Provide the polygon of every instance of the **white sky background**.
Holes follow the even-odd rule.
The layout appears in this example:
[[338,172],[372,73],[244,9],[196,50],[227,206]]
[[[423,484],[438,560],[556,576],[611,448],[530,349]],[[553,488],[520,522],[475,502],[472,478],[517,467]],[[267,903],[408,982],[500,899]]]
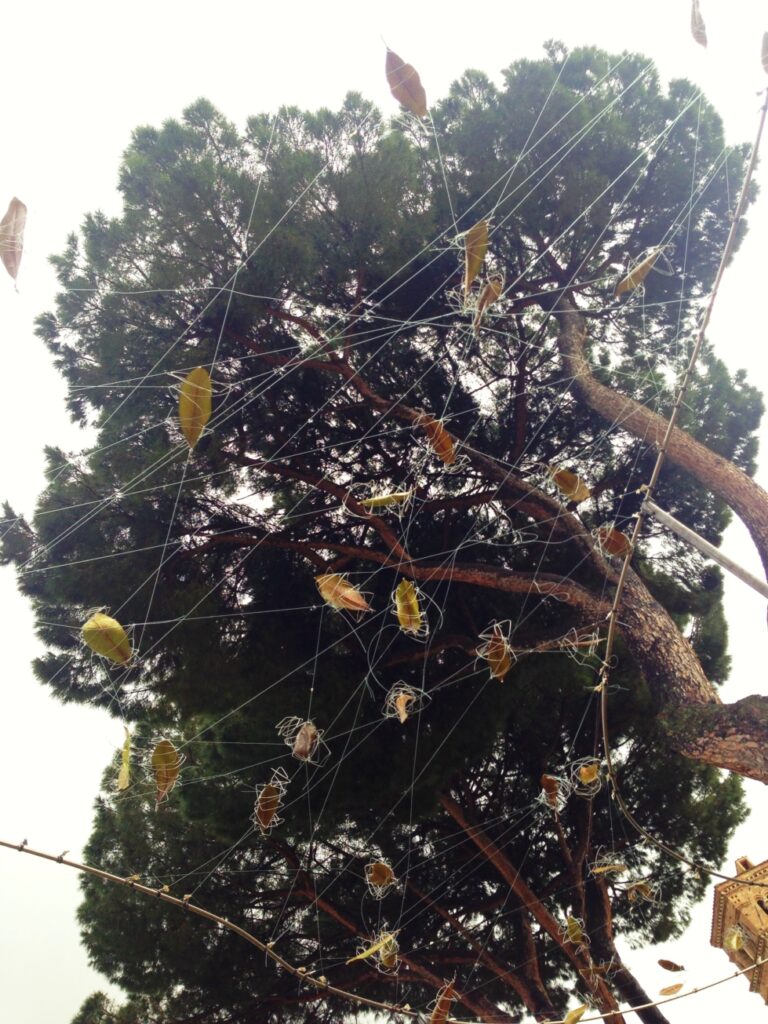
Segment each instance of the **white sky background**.
[[[430,99],[437,99],[467,67],[480,68],[499,81],[499,71],[520,56],[541,57],[543,41],[554,36],[571,47],[588,42],[618,53],[626,47],[655,58],[663,78],[686,77],[701,85],[724,119],[729,142],[752,141],[757,122],[760,89],[768,85],[759,63],[760,39],[768,24],[768,7],[757,0],[701,1],[711,44],[705,52],[689,37],[689,0],[647,0],[642,6],[592,0],[497,4],[450,10],[444,2],[305,3],[135,1],[128,5],[71,0],[67,3],[30,2],[5,12],[3,27],[3,157],[0,163],[0,208],[17,194],[30,208],[18,295],[7,277],[0,275],[0,329],[5,385],[0,411],[0,496],[29,515],[42,484],[42,445],[84,446],[64,410],[64,389],[31,325],[35,315],[51,307],[56,282],[47,261],[89,210],[120,211],[115,187],[121,154],[137,124],[160,124],[203,94],[240,126],[248,115],[290,104],[338,107],[347,89],[359,90],[390,114],[398,109],[385,84],[383,40],[419,69]],[[106,762],[122,741],[122,726],[104,714],[56,702],[34,680],[28,663],[39,652],[28,607],[17,593],[11,570],[0,571],[4,669],[0,686],[0,837],[77,857],[89,833],[93,803]],[[67,1024],[87,994],[106,984],[88,968],[75,923],[76,873],[0,849],[0,1013],[15,1024]],[[765,319],[757,304],[765,294],[768,193],[749,217],[750,234],[727,275],[710,335],[729,368],[748,367],[751,383],[766,387]],[[734,580],[727,587],[734,672],[722,696],[730,701],[765,689],[765,601]],[[709,947],[710,900],[697,913],[684,939],[661,949],[628,954],[629,965],[651,993],[677,979],[654,965],[659,955],[687,964],[692,984],[703,984],[732,970],[723,953]],[[737,1017],[744,1024],[765,1020],[767,1009],[741,978],[704,994],[668,1005],[672,1024]],[[768,857],[767,792],[753,782],[746,787],[753,815],[737,836],[730,858],[747,853],[756,861]],[[747,532],[734,526],[725,542],[728,553],[761,575]]]

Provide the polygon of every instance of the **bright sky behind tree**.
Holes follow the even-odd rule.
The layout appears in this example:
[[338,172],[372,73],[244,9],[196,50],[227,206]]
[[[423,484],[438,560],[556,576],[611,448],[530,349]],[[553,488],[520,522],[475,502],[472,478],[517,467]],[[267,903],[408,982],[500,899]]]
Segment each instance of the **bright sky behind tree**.
[[[459,8],[430,0],[363,4],[335,1],[271,5],[220,0],[216,4],[136,1],[129,6],[73,0],[59,4],[34,1],[6,12],[4,22],[5,144],[0,173],[0,207],[17,194],[30,208],[18,295],[7,277],[0,281],[0,320],[6,381],[0,415],[1,497],[28,515],[41,488],[44,444],[80,449],[85,439],[67,420],[63,386],[41,341],[33,336],[33,317],[52,306],[56,280],[47,262],[90,210],[118,213],[117,174],[122,153],[135,126],[162,123],[202,95],[239,126],[248,116],[285,105],[338,107],[347,90],[358,90],[388,114],[397,112],[384,78],[384,40],[418,68],[430,99],[438,99],[464,70],[477,67],[498,82],[501,70],[520,57],[539,58],[546,39],[557,38],[570,47],[590,43],[615,53],[630,48],[655,60],[663,80],[682,76],[698,84],[721,115],[729,143],[753,140],[762,90],[768,83],[759,61],[761,36],[768,27],[768,6],[752,0],[701,1],[710,41],[706,52],[689,35],[689,0],[649,0],[641,6],[590,0]],[[56,703],[32,677],[29,663],[38,653],[30,610],[16,592],[12,569],[1,573],[4,666],[0,703],[1,838],[78,856],[90,830],[92,806],[105,764],[122,742],[122,725],[99,711]],[[89,970],[76,927],[77,877],[71,872],[0,850],[0,962],[4,967],[0,998],[3,1018],[18,1024],[68,1024],[86,995],[106,984]],[[768,237],[768,194],[762,194],[748,216],[749,233],[727,275],[710,333],[716,352],[732,371],[743,366],[758,389],[768,390],[761,302]],[[731,701],[765,689],[765,601],[736,581],[726,581],[733,672],[722,696]],[[683,939],[662,949],[627,953],[628,962],[651,993],[670,981],[654,963],[660,955],[688,965],[692,984],[703,984],[732,971],[722,951],[709,949],[709,896]],[[745,1024],[764,1020],[766,1009],[743,978],[669,1006],[668,1017],[675,1024],[735,1017]],[[731,857],[747,854],[755,862],[768,858],[765,787],[748,782],[745,789],[752,816],[736,835]],[[734,525],[724,545],[733,558],[761,575],[747,532]],[[761,462],[767,467],[768,431],[763,428]]]

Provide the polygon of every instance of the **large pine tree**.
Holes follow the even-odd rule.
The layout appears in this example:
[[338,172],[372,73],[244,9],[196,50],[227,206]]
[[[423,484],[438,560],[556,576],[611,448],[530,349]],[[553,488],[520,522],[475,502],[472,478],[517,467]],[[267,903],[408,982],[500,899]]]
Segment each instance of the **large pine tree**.
[[[382,1001],[424,1007],[454,974],[460,1014],[486,1020],[557,1019],[574,990],[607,1013],[621,1000],[647,1001],[613,945],[615,930],[642,944],[678,935],[707,880],[640,839],[618,814],[605,786],[571,794],[557,813],[541,793],[541,774],[577,781],[579,762],[602,759],[596,674],[618,565],[596,542],[597,527],[631,528],[656,454],[654,413],[666,414],[727,235],[747,153],[725,147],[720,119],[690,83],[674,81],[665,92],[647,59],[550,46],[544,60],[515,62],[499,88],[470,71],[433,110],[429,127],[406,115],[390,123],[356,94],[338,112],[286,110],[252,118],[242,134],[202,99],[160,129],[137,129],[121,169],[122,217],[90,216],[55,263],[62,288],[55,309],[38,326],[68,384],[70,412],[97,433],[94,446],[78,454],[49,450],[49,481],[31,525],[19,520],[3,539],[49,650],[35,671],[62,698],[101,705],[133,724],[136,768],[131,789],[116,795],[110,768],[87,855],[99,865],[189,894],[275,944],[289,962]],[[647,829],[695,861],[718,865],[743,810],[738,778],[720,778],[721,751],[691,754],[691,729],[669,721],[685,702],[717,710],[715,689],[728,669],[720,574],[675,540],[649,531],[634,559],[620,613],[620,640],[610,693],[610,739],[622,794]],[[119,1012],[98,996],[80,1011],[81,1021],[332,1021],[356,1011],[280,974],[232,936],[90,880],[80,917],[92,960],[131,997]],[[688,395],[680,444],[707,448],[749,486],[761,399],[707,349]],[[657,500],[712,541],[719,540],[734,502],[682,453],[662,473]],[[210,367],[216,388],[210,429],[191,454],[178,431],[172,387],[195,366]],[[93,659],[78,636],[88,608],[103,605],[132,629],[137,656],[127,670]],[[474,294],[503,273],[505,290],[475,326],[464,296],[461,234],[487,217],[491,242]],[[186,754],[181,783],[156,813],[147,757],[162,734]],[[328,749],[320,766],[295,761],[274,728],[287,716],[314,720]],[[264,838],[248,825],[256,791],[281,766],[289,775],[279,826]],[[322,573],[346,573],[373,608],[357,616],[324,607],[314,582]],[[430,635],[417,638],[398,628],[392,596],[403,579],[418,583]],[[396,975],[351,959],[359,942],[395,930],[402,960]],[[509,635],[513,665],[501,683],[476,651],[494,621]],[[614,284],[643,254],[665,246],[643,289],[614,300]],[[557,492],[546,466],[578,472],[592,492],[578,507]],[[399,882],[379,903],[365,889],[365,864],[390,862]],[[404,724],[381,709],[398,685],[416,695]],[[395,491],[411,493],[404,507],[369,510],[362,499]],[[455,464],[439,459],[435,419],[457,440]],[[567,933],[568,916],[582,922],[584,942]],[[624,870],[594,873],[605,856]]]

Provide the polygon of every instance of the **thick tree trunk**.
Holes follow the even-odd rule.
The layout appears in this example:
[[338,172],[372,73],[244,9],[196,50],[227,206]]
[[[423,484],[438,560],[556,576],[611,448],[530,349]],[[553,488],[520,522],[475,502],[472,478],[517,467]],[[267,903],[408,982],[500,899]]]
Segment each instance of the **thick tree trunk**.
[[[644,441],[660,446],[667,429],[667,421],[635,400],[601,384],[594,377],[585,354],[585,321],[569,297],[559,299],[557,310],[560,327],[558,345],[566,374],[571,378],[573,389],[587,405],[610,422]],[[679,428],[674,428],[668,442],[667,455],[670,461],[695,477],[699,482],[729,505],[747,527],[756,545],[768,578],[768,493],[734,464],[713,452]]]
[[729,705],[698,704],[670,708],[662,713],[659,719],[672,747],[685,756],[768,783],[768,697],[753,695]]

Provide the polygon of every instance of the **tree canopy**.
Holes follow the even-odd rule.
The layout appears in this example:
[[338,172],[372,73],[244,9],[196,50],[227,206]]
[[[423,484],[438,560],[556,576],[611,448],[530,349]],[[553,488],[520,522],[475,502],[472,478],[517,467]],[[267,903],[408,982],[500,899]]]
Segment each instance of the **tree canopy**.
[[[664,856],[623,822],[606,787],[601,743],[610,742],[623,796],[647,829],[693,861],[717,866],[744,811],[739,780],[678,752],[661,715],[697,687],[703,704],[729,671],[720,573],[661,530],[648,530],[633,558],[610,689],[610,737],[601,735],[597,690],[604,626],[619,568],[598,530],[630,531],[659,439],[629,422],[631,403],[667,416],[704,296],[713,282],[744,173],[747,147],[725,147],[720,119],[697,89],[682,80],[663,88],[646,58],[549,44],[545,59],[515,61],[499,86],[469,70],[422,122],[407,114],[390,120],[356,93],[338,111],[285,109],[251,118],[242,133],[203,99],[160,128],[137,129],[120,168],[121,216],[90,215],[54,262],[62,290],[38,327],[69,387],[69,410],[96,438],[82,453],[48,450],[48,484],[30,524],[8,512],[2,557],[15,563],[48,651],[35,672],[61,698],[103,706],[132,726],[133,784],[117,793],[115,765],[106,774],[87,855],[94,864],[198,900],[266,939],[292,964],[384,1002],[424,1009],[452,976],[461,1014],[485,1020],[558,1019],[574,992],[607,1013],[620,1000],[647,1001],[613,944],[615,931],[642,945],[679,935],[707,878]],[[356,1007],[302,986],[227,933],[88,878],[79,919],[92,962],[129,995],[121,1010],[97,993],[75,1019],[82,1023],[350,1020]],[[762,400],[706,347],[679,423],[686,437],[750,475]],[[660,504],[716,544],[730,518],[727,498],[678,458],[665,466],[656,495]],[[211,370],[214,413],[201,440],[190,450],[174,411],[179,382],[197,366]],[[95,606],[132,628],[133,660],[125,667],[92,656],[78,630]],[[149,755],[164,736],[185,756],[179,785],[157,808]],[[315,577],[340,573],[365,596],[370,612],[335,611],[321,600]],[[490,224],[484,271],[465,295],[462,237],[482,219]],[[323,730],[312,761],[296,760],[275,726],[290,717]],[[278,824],[263,834],[250,815],[276,768],[286,771]],[[403,580],[414,582],[425,628],[414,635],[394,615],[394,593]],[[400,970],[354,953],[387,931],[397,936]],[[654,250],[659,257],[641,287],[614,298],[616,282]],[[397,881],[380,900],[366,888],[366,864],[389,864]],[[591,493],[578,503],[556,482],[556,471],[576,473]],[[511,663],[502,681],[491,672],[482,641],[500,647]],[[607,417],[589,387],[610,392],[620,411]],[[478,297],[503,274],[504,285],[484,311]],[[408,498],[374,508],[367,499],[395,493]],[[396,694],[406,694],[406,721],[398,720]],[[665,1020],[655,1007],[640,1014],[647,1023]]]

